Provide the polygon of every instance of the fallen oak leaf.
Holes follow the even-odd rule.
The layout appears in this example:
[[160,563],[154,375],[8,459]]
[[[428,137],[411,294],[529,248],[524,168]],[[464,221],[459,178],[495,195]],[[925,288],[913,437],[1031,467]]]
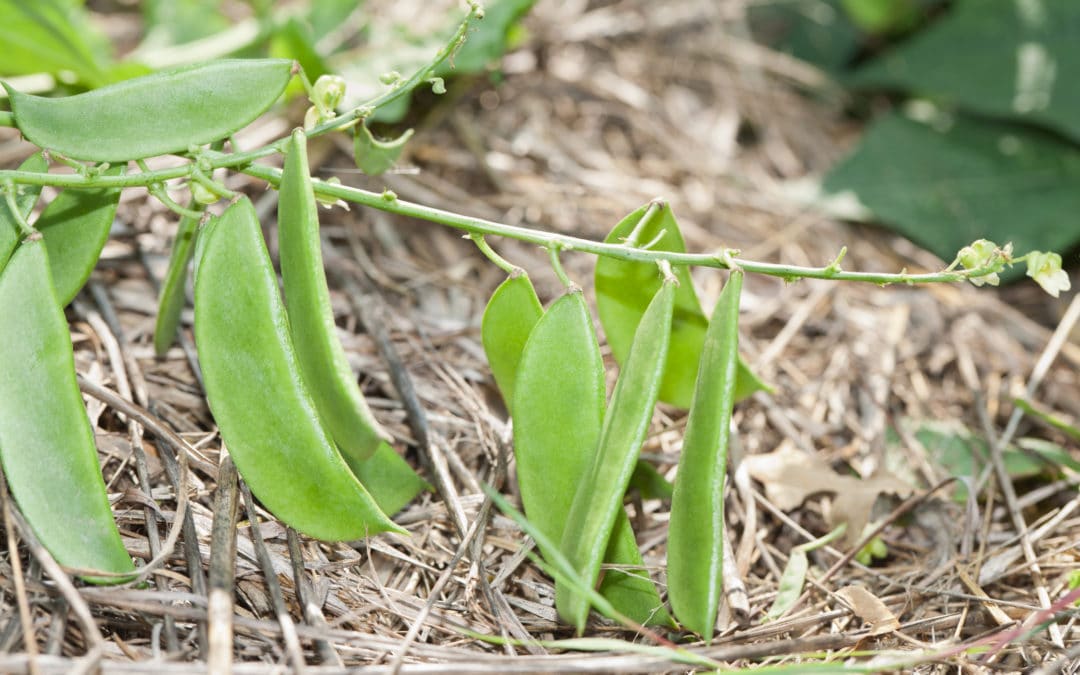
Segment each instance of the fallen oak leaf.
[[827,493],[835,495],[825,514],[829,527],[833,528],[842,523],[848,524],[843,543],[851,547],[860,539],[873,511],[874,503],[882,494],[894,494],[903,499],[911,495],[913,488],[886,470],[868,478],[861,478],[837,473],[821,458],[782,445],[775,452],[748,456],[742,460],[749,475],[763,484],[767,498],[779,508],[786,511],[796,508],[812,495]]
[[895,614],[877,597],[861,585],[851,585],[837,590],[835,594],[850,605],[854,614],[869,626],[871,637],[894,631],[899,629],[900,623]]

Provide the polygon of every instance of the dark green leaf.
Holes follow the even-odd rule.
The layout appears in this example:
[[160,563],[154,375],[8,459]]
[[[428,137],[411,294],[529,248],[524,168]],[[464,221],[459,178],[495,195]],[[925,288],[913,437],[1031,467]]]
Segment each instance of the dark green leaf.
[[69,0],[39,0],[32,2],[21,0],[0,0],[0,75],[11,76],[45,72],[50,74],[73,73],[80,83],[90,87],[100,86],[108,80],[105,70],[109,61],[103,55],[107,43],[89,22],[81,2]]
[[1002,245],[1011,241],[1019,254],[1031,250],[1064,250],[1080,239],[1080,228],[1068,214],[1080,213],[1080,151],[1033,129],[961,117],[930,125],[893,114],[876,121],[865,134],[857,150],[830,173],[823,186],[828,193],[851,191],[883,223],[950,262],[962,247],[981,237]]
[[948,15],[856,73],[849,82],[858,86],[881,87],[931,95],[984,114],[1029,120],[1050,126],[1080,140],[1080,89],[1075,84],[1080,76],[1080,39],[1076,30],[1080,22],[1080,4],[1072,0],[1040,0],[1029,2],[988,2],[984,0],[961,0]]

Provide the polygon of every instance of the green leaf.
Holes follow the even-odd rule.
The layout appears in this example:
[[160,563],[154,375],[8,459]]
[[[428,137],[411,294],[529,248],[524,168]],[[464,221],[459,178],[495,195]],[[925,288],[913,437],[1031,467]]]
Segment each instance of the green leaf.
[[932,96],[983,114],[1021,119],[1050,126],[1080,141],[1080,89],[1074,85],[1080,76],[1080,39],[1076,36],[1080,19],[1080,4],[1072,0],[1047,0],[989,3],[984,0],[962,0],[942,19],[857,72],[847,81],[854,86],[894,89]]
[[784,614],[796,603],[802,592],[809,566],[809,562],[806,552],[799,548],[795,548],[791,552],[779,581],[777,593],[773,603],[765,617],[765,621],[775,620]]
[[108,43],[91,25],[81,3],[71,0],[38,0],[32,3],[21,0],[0,0],[0,75],[12,76],[45,72],[55,75],[69,73],[80,83],[89,87],[99,86],[109,81],[106,72],[109,62],[103,55]]
[[527,274],[521,274],[506,279],[493,293],[487,305],[482,319],[481,332],[483,346],[494,378],[508,410],[511,414],[518,368],[525,345],[531,333],[543,314],[543,309]]
[[[962,247],[983,237],[1001,244],[1012,242],[1016,251],[1065,249],[1080,240],[1080,228],[1066,215],[1080,212],[1080,151],[1034,129],[961,116],[925,123],[893,113],[874,122],[853,154],[832,170],[823,184],[828,193],[853,192],[880,222],[950,262]],[[1019,277],[1022,269],[1006,270],[1005,279]]]
[[[621,364],[625,362],[635,333],[647,306],[663,283],[654,263],[626,261],[602,256],[597,261],[595,276],[598,314],[614,357]],[[702,309],[687,267],[675,267],[674,272],[679,284],[676,294],[670,347],[659,397],[661,401],[683,408],[690,408],[708,323]],[[641,206],[618,223],[604,241],[611,243],[623,243],[629,246],[648,246],[650,250],[682,253],[686,251],[685,243],[671,209],[667,203]],[[766,389],[740,358],[735,401],[742,400],[756,391]],[[642,222],[647,213],[651,217]]]
[[860,32],[842,7],[842,0],[791,0],[786,2],[753,3],[748,8],[748,18],[754,38],[759,42],[830,71],[840,71],[855,55],[859,46]]
[[413,130],[409,129],[395,139],[389,140],[380,140],[375,138],[365,123],[362,122],[356,126],[354,138],[354,157],[357,167],[367,175],[379,175],[390,169],[399,158],[407,142],[413,134]]

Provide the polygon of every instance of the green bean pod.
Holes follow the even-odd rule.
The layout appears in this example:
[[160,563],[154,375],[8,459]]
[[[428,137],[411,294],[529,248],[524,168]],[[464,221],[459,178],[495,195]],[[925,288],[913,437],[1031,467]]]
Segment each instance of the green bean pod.
[[[663,283],[643,315],[629,353],[615,386],[610,407],[604,422],[591,465],[578,485],[561,541],[561,549],[587,584],[594,584],[599,576],[600,566],[618,514],[622,511],[623,498],[652,418],[669,345],[677,284],[670,278]],[[556,606],[561,616],[581,632],[587,619],[589,604],[588,598],[564,584],[556,583]]]
[[368,491],[379,507],[385,514],[395,514],[414,499],[419,493],[430,489],[430,485],[416,473],[406,460],[397,453],[389,443],[382,441],[369,459],[363,461],[344,455],[345,460],[353,474]]
[[43,148],[77,159],[104,162],[117,162],[187,151],[192,145],[201,145],[226,137],[250,123],[269,108],[285,89],[291,77],[292,61],[281,59],[244,59],[215,61],[181,67],[127,80],[70,97],[48,98],[24,94],[5,83],[16,125],[27,140]]
[[188,267],[194,252],[198,226],[198,219],[185,215],[179,221],[174,239],[168,267],[159,292],[158,313],[156,319],[154,333],[154,346],[157,356],[164,356],[176,338],[182,310],[184,306]]
[[508,410],[511,414],[518,368],[523,350],[531,332],[543,314],[543,309],[527,274],[522,273],[517,276],[510,276],[493,293],[485,309],[481,325],[481,339],[494,379]]
[[[603,361],[582,292],[574,290],[557,299],[535,325],[520,356],[514,388],[514,448],[519,489],[527,518],[549,539],[561,541],[573,499],[589,467],[603,426],[606,393]],[[642,623],[661,623],[669,620],[655,586],[648,577],[628,519],[623,511],[606,560],[626,571],[610,571],[601,590],[617,610]]]
[[278,225],[281,270],[290,329],[304,379],[327,428],[344,455],[363,461],[372,456],[381,441],[387,437],[370,410],[348,363],[344,349],[337,335],[322,258],[317,205],[309,173],[305,133],[297,128],[288,143],[280,190]]
[[195,336],[208,402],[234,463],[255,494],[281,521],[312,537],[327,540],[350,540],[385,531],[405,532],[388,518],[350,471],[327,432],[302,377],[298,360],[289,334],[288,321],[254,207],[248,199],[242,198],[204,226],[197,244],[195,279]]
[[722,568],[724,507],[723,496],[730,428],[737,379],[739,301],[743,275],[741,271],[733,271],[719,298],[712,316],[702,355],[693,402],[690,410],[672,498],[667,558],[669,601],[680,623],[709,640],[712,636],[722,589]]
[[[124,575],[135,570],[116,527],[106,492],[93,435],[76,380],[72,346],[68,325],[51,282],[46,249],[38,235],[33,235],[16,249],[0,278],[0,356],[4,361],[0,383],[0,456],[11,492],[37,537],[61,565]],[[85,579],[95,583],[115,583],[126,579],[89,576]]]
[[[613,355],[618,363],[625,364],[637,328],[648,305],[661,283],[655,272],[655,263],[599,257],[595,271],[595,283],[598,314]],[[679,282],[672,325],[671,343],[659,396],[659,400],[685,409],[690,407],[708,322],[703,312],[688,269],[676,266],[674,273]],[[686,247],[676,220],[668,203],[656,203],[642,206],[619,222],[606,238],[605,242],[635,246],[648,246],[650,250],[685,253]],[[767,388],[740,359],[736,399],[741,400],[760,390]]]
[[[121,189],[65,189],[47,205],[33,226],[43,235],[48,254],[56,294],[62,306],[69,304],[86,283],[99,258],[110,233],[121,194]],[[105,175],[119,175],[123,170],[122,165],[106,170]]]
[[[14,251],[21,235],[17,219],[11,212],[7,201],[0,193],[0,271],[2,271],[8,259]],[[17,188],[18,192],[15,199],[19,214],[24,221],[28,218],[40,194],[41,186],[31,185],[22,185]],[[42,153],[35,153],[19,165],[18,170],[39,173],[47,172],[48,164]]]

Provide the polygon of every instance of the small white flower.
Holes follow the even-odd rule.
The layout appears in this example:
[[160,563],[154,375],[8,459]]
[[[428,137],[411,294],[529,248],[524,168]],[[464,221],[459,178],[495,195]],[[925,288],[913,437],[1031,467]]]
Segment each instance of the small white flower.
[[1051,252],[1032,251],[1029,255],[1027,261],[1027,275],[1032,278],[1049,294],[1054,297],[1059,297],[1060,292],[1070,290],[1071,282],[1067,272],[1062,269],[1062,260],[1059,254]]

